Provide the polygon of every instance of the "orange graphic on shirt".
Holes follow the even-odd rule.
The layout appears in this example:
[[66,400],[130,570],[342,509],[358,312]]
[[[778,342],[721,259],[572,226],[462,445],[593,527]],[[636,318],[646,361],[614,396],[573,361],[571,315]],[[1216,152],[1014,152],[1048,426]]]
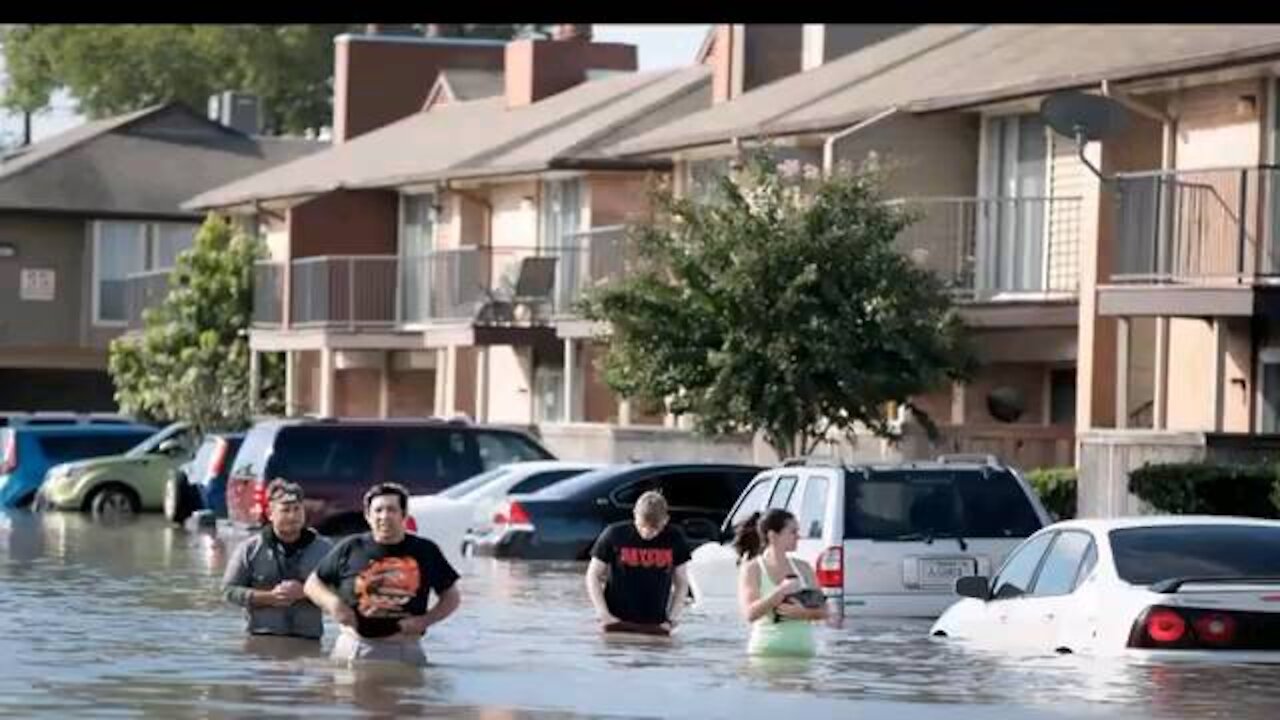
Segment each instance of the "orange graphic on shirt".
[[373,562],[356,577],[355,588],[358,612],[365,617],[403,617],[409,613],[403,608],[418,592],[420,585],[420,575],[418,563],[412,557],[389,557]]

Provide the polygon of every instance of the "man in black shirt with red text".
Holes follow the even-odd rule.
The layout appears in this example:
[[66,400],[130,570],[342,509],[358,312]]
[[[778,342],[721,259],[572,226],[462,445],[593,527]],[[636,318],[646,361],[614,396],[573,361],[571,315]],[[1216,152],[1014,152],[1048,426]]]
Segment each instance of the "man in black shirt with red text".
[[688,587],[685,563],[691,558],[689,546],[681,530],[668,525],[669,513],[665,498],[657,491],[649,491],[640,496],[633,509],[633,522],[621,522],[611,525],[600,535],[592,549],[586,580],[587,590],[604,630],[669,633],[683,609]]

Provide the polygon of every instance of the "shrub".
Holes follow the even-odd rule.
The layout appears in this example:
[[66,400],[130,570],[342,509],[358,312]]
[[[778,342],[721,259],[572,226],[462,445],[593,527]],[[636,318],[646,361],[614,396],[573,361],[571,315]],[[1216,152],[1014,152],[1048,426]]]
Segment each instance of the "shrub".
[[1074,467],[1035,468],[1025,476],[1047,510],[1058,520],[1075,518],[1077,506],[1077,474]]
[[1280,517],[1274,498],[1280,495],[1275,465],[1263,464],[1170,463],[1166,464],[1147,464],[1129,473],[1129,490],[1161,512],[1173,514],[1210,514],[1273,518]]

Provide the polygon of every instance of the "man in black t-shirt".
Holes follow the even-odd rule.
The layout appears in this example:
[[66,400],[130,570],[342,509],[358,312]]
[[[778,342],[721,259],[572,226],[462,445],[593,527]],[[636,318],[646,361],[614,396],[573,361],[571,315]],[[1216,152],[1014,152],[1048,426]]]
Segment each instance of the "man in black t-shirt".
[[660,632],[670,632],[683,608],[688,586],[685,563],[690,559],[690,551],[685,538],[679,530],[668,525],[669,515],[665,498],[657,491],[648,491],[638,499],[633,510],[633,522],[621,522],[611,525],[600,535],[592,549],[586,580],[588,594],[605,630],[637,630],[656,629]]
[[[433,541],[405,533],[408,491],[394,483],[380,483],[368,491],[364,497],[365,517],[371,532],[347,538],[335,546],[306,581],[305,592],[317,606],[329,613],[341,625],[341,631],[331,655],[338,660],[391,660],[423,665],[426,660],[419,641],[429,627],[449,617],[461,603],[456,582],[459,576]],[[427,607],[431,592],[438,598],[434,606]]]

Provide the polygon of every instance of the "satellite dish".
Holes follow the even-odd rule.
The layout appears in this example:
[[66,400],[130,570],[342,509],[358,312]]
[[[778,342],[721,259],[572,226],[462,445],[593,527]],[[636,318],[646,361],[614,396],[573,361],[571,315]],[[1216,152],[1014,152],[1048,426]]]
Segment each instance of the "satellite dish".
[[1103,181],[1109,180],[1085,157],[1084,150],[1086,143],[1113,137],[1124,130],[1128,124],[1128,113],[1123,105],[1111,98],[1074,91],[1052,94],[1042,101],[1039,114],[1053,130],[1061,135],[1075,139],[1079,157],[1090,170]]

